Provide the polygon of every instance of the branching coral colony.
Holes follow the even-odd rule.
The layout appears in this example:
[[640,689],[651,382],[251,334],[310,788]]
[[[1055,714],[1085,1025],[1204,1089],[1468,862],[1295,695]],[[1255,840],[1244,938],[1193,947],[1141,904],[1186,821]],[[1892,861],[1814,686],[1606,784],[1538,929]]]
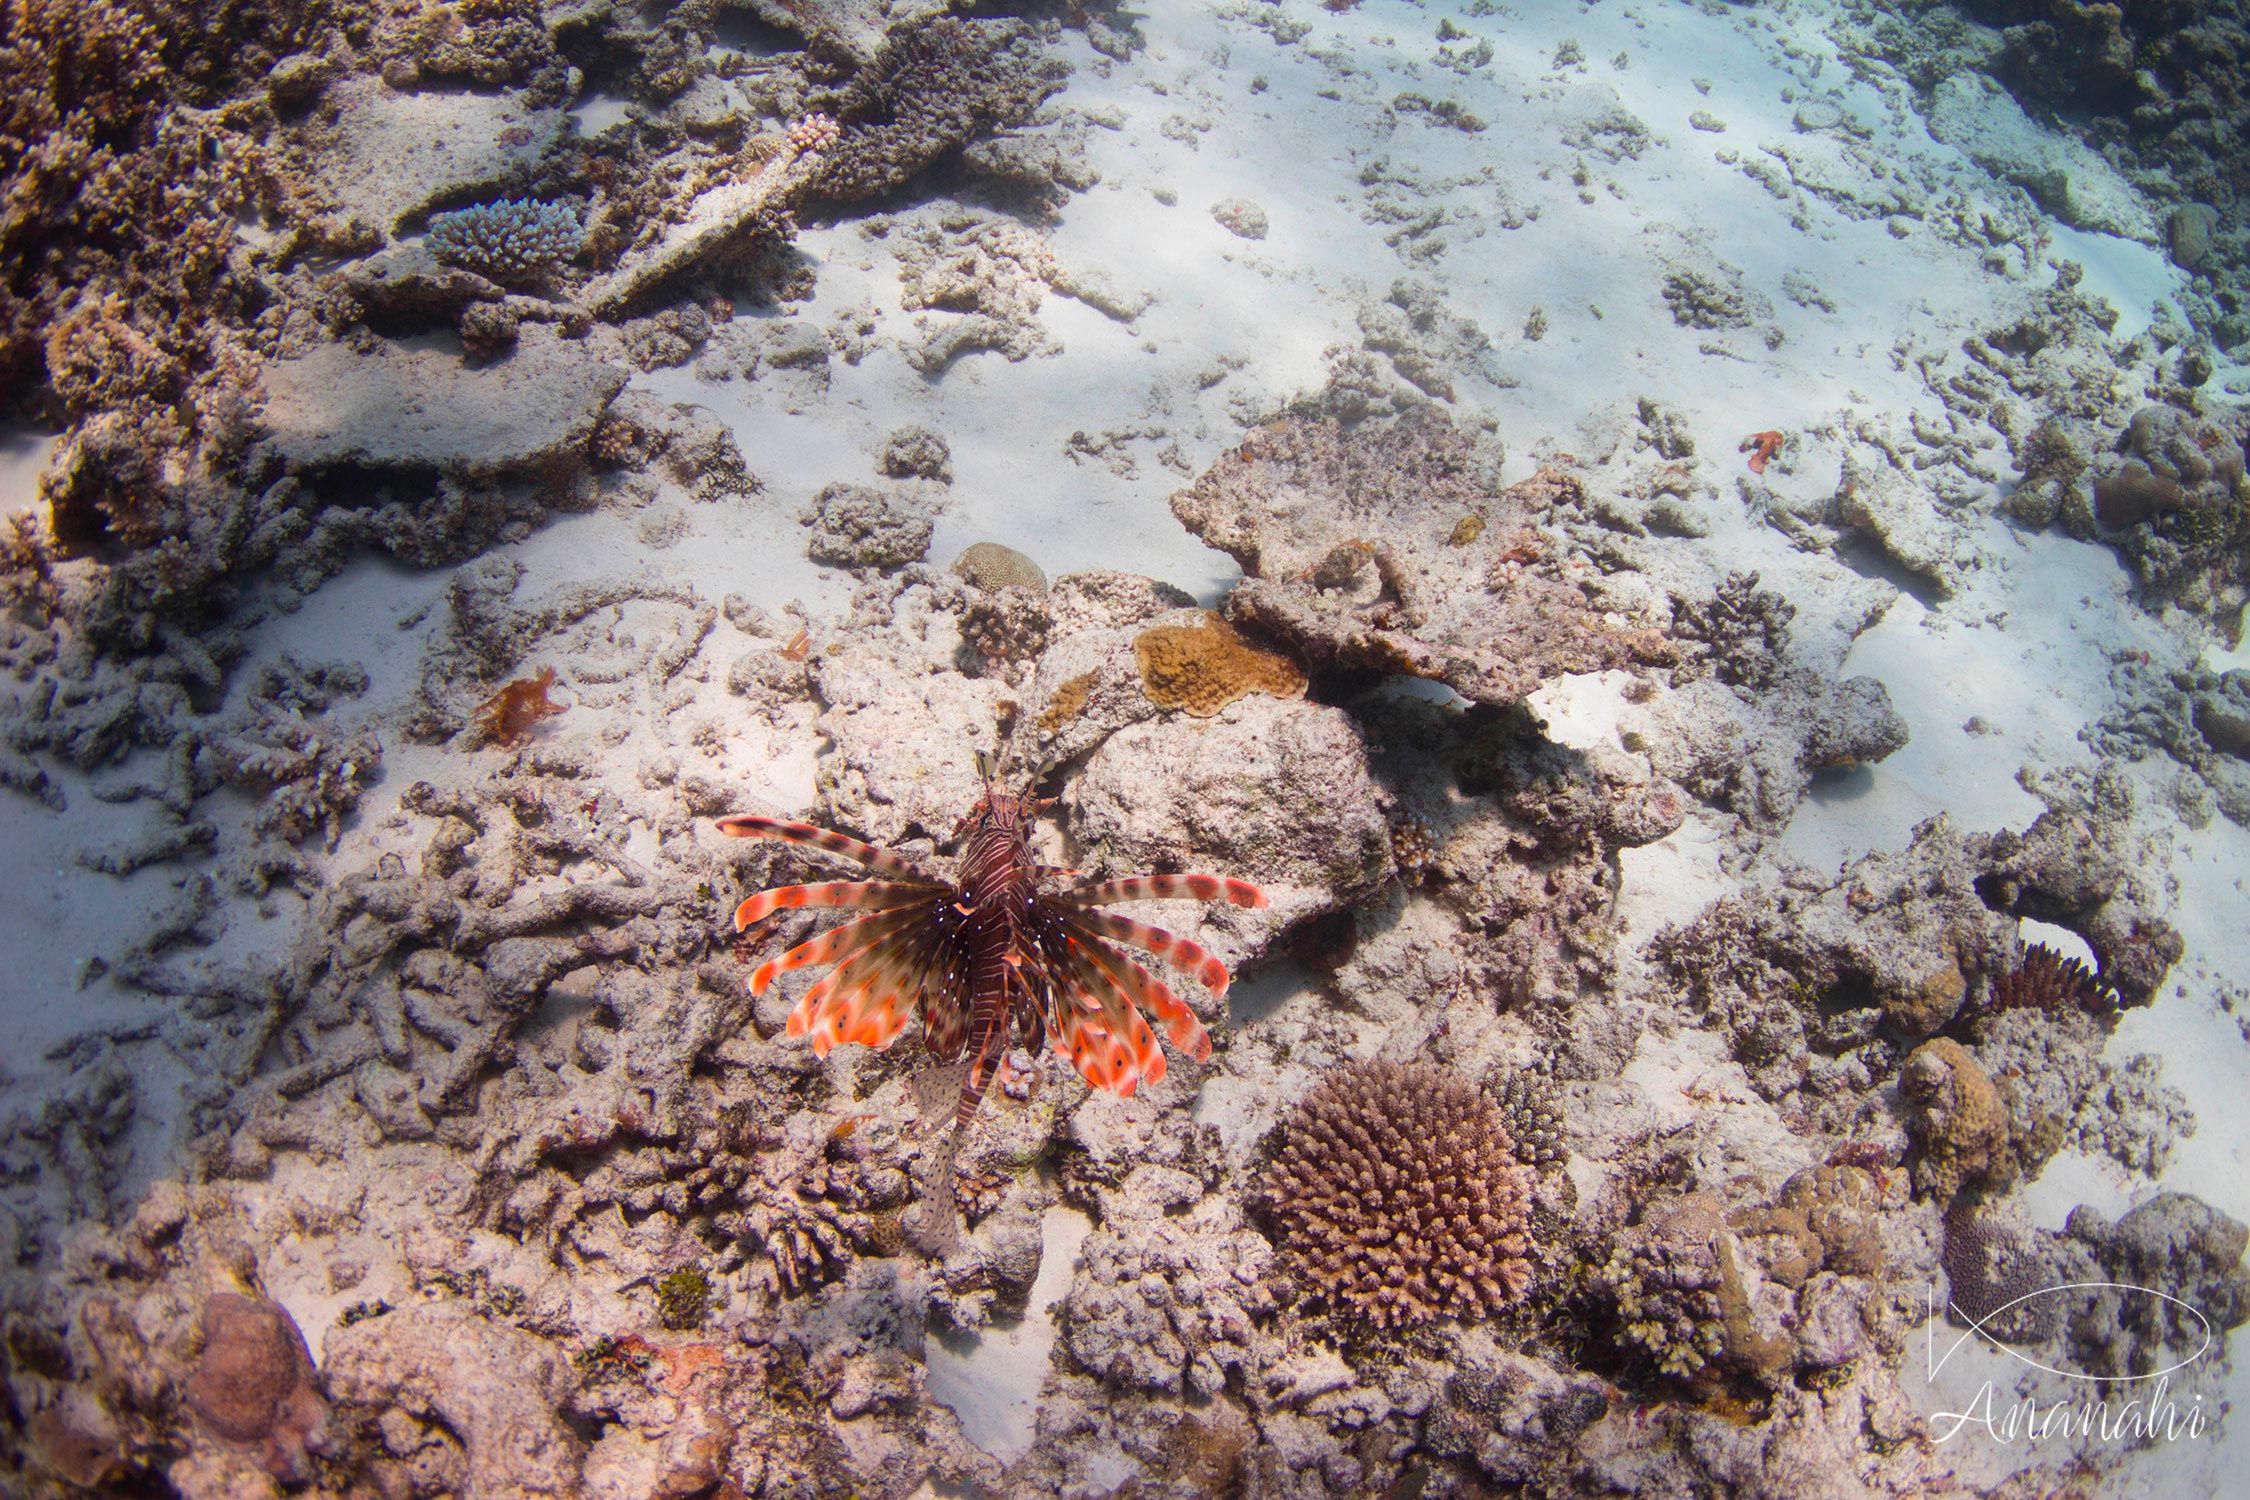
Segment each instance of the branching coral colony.
[[1002,790],[988,775],[985,794],[954,830],[960,853],[956,883],[934,875],[908,856],[805,824],[746,815],[721,818],[717,828],[732,836],[784,840],[849,859],[889,879],[778,887],[750,897],[735,910],[739,932],[779,909],[820,906],[873,908],[871,912],[766,962],[751,977],[754,994],[788,970],[826,963],[835,968],[803,995],[786,1025],[789,1037],[809,1036],[822,1057],[841,1040],[885,1049],[917,1014],[924,1046],[940,1066],[968,1061],[955,1120],[967,1124],[1016,1036],[1035,1057],[1049,1037],[1091,1086],[1129,1097],[1141,1082],[1161,1080],[1168,1066],[1143,1010],[1165,1023],[1173,1047],[1200,1062],[1212,1051],[1207,1030],[1177,995],[1124,951],[1126,944],[1163,958],[1222,997],[1231,977],[1215,956],[1169,932],[1095,910],[1113,901],[1184,898],[1263,908],[1266,896],[1247,882],[1199,874],[1143,875],[1042,890],[1041,882],[1074,873],[1035,863],[1029,843],[1031,820],[1048,802]]

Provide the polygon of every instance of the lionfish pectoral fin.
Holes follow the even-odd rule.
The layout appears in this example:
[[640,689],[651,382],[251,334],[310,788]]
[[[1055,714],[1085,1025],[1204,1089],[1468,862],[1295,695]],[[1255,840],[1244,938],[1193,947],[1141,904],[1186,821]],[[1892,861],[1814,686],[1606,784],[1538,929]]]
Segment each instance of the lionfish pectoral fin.
[[722,833],[734,837],[775,839],[827,852],[908,881],[931,886],[940,883],[908,856],[808,824],[753,815],[733,815],[716,820],[715,826]]
[[1264,908],[1270,904],[1262,891],[1252,883],[1230,878],[1193,874],[1140,875],[1080,886],[1063,893],[1064,899],[1081,906],[1097,906],[1116,901],[1177,899],[1218,901],[1249,908]]
[[779,974],[803,967],[840,961],[912,926],[921,914],[912,908],[894,908],[880,911],[838,926],[768,961],[752,974],[751,990],[759,995]]
[[773,888],[747,898],[736,908],[735,923],[738,933],[778,909],[833,907],[893,908],[929,900],[931,888],[910,882],[856,881],[793,885]]
[[896,1039],[909,1016],[915,987],[915,969],[925,947],[924,935],[911,930],[892,934],[850,957],[808,990],[790,1016],[790,1035],[810,1033],[819,1056],[838,1042],[853,1042],[880,1050]]
[[1166,1038],[1180,1051],[1198,1063],[1208,1062],[1213,1052],[1209,1031],[1182,1000],[1169,988],[1128,955],[1099,938],[1088,939],[1104,963],[1143,1008],[1166,1025]]
[[1232,979],[1223,963],[1200,946],[1163,929],[1100,912],[1084,911],[1073,914],[1075,920],[1098,935],[1150,952],[1192,975],[1217,997],[1223,997]]
[[1160,1045],[1130,995],[1094,948],[1088,936],[1074,934],[1064,939],[1059,951],[1067,972],[1071,996],[1082,1003],[1066,1007],[1058,1005],[1058,1040],[1089,1085],[1127,1096],[1140,1079],[1160,1076],[1165,1065]]

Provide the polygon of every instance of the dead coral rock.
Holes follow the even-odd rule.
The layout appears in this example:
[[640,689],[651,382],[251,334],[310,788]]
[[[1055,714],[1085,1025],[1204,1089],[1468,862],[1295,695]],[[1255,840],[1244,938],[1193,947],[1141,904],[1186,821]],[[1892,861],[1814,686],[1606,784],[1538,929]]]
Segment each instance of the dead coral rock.
[[[1389,423],[1348,429],[1335,419],[1287,418],[1262,428],[1171,502],[1174,513],[1196,536],[1234,557],[1249,575],[1226,599],[1225,614],[1287,646],[1315,671],[1367,669],[1439,680],[1475,702],[1514,702],[1557,675],[1671,659],[1676,649],[1656,633],[1605,617],[1570,578],[1555,539],[1538,528],[1553,504],[1580,491],[1575,478],[1550,470],[1496,495],[1482,477],[1474,444],[1441,413],[1427,410]],[[1463,513],[1483,514],[1488,523],[1466,546],[1449,544]]]
[[1095,629],[1128,630],[1172,611],[1192,607],[1195,600],[1177,587],[1145,576],[1095,568],[1056,578],[1050,591],[1050,603],[1056,614],[1058,631],[1064,633]]
[[125,1436],[113,1414],[104,1407],[95,1393],[82,1384],[66,1388],[57,1404],[43,1408],[30,1418],[25,1433],[28,1455],[36,1465],[74,1485],[91,1491],[119,1477],[126,1466]]
[[364,356],[341,344],[324,345],[302,358],[274,362],[265,370],[267,440],[275,457],[292,468],[318,470],[342,466],[432,472],[468,479],[550,473],[582,464],[597,422],[626,379],[626,371],[597,360],[587,348],[542,330],[526,330],[510,358],[474,370],[436,351],[385,347]]
[[2250,671],[2236,669],[2218,675],[2198,691],[2193,705],[2193,717],[2197,730],[2212,749],[2243,759],[2250,759]]
[[184,1389],[185,1401],[209,1433],[242,1450],[266,1473],[286,1484],[298,1484],[312,1476],[310,1454],[326,1451],[328,1408],[318,1389],[312,1360],[299,1328],[286,1309],[269,1299],[222,1292],[211,1296],[203,1308],[204,1350]]
[[2184,938],[2154,912],[2155,897],[2142,882],[2138,852],[2132,845],[2133,791],[2122,767],[2106,763],[2084,790],[2060,789],[2048,794],[2049,809],[2021,834],[2005,830],[1969,841],[1969,856],[1981,869],[1977,888],[1993,910],[2065,925],[2085,938],[2098,959],[2101,980],[2115,990],[2120,1005],[2128,1008],[2148,1003],[2185,950]]
[[715,263],[740,263],[762,246],[784,244],[794,229],[789,213],[816,176],[824,154],[784,149],[761,155],[752,144],[732,163],[733,171],[696,171],[689,179],[702,189],[676,203],[657,231],[643,236],[622,254],[613,268],[589,282],[579,296],[580,305],[601,316],[615,315],[677,283],[699,266]]
[[288,132],[317,189],[347,213],[387,235],[397,233],[407,219],[435,205],[489,196],[527,181],[570,125],[561,108],[541,108],[519,92],[447,91],[401,93],[366,73],[340,80],[326,89],[324,108]]
[[1922,1044],[1901,1069],[1900,1090],[1912,1109],[1911,1124],[1921,1150],[1912,1170],[1917,1188],[1945,1202],[1971,1181],[2002,1187],[2014,1179],[2017,1162],[2009,1148],[2010,1122],[2006,1100],[1972,1055],[1957,1042],[1941,1037]]
[[[1046,601],[1051,637],[1024,695],[1027,711],[1018,721],[1014,753],[1027,759],[1062,765],[1087,754],[1120,729],[1161,715],[1145,690],[1130,631],[1105,625],[1088,625],[1088,618],[1156,618],[1175,613],[1174,592],[1150,581],[1105,574],[1095,597],[1080,588],[1092,575],[1072,575],[1059,582]],[[1146,585],[1144,595],[1134,585]]]
[[444,1303],[403,1309],[335,1330],[325,1341],[324,1373],[334,1400],[362,1407],[396,1410],[441,1422],[465,1450],[464,1500],[560,1500],[577,1495],[582,1457],[578,1440],[558,1415],[575,1384],[568,1362],[547,1340]]
[[1207,615],[1197,623],[1153,625],[1139,634],[1133,645],[1149,700],[1161,708],[1178,708],[1195,717],[1209,717],[1253,691],[1284,700],[1302,698],[1308,681],[1294,660],[1254,644],[1216,615]]
[[813,528],[807,551],[814,560],[843,566],[889,568],[919,561],[926,555],[934,526],[932,505],[902,491],[887,491],[838,482],[824,487],[815,497],[805,522]]
[[1037,37],[1021,24],[944,18],[896,27],[845,89],[834,110],[842,137],[818,157],[817,193],[832,200],[856,201],[894,190],[942,155],[994,129],[1028,122],[1040,103],[1067,78],[1067,66],[1044,56]]
[[807,663],[807,679],[826,708],[817,725],[833,746],[821,759],[820,778],[826,810],[815,820],[887,846],[921,835],[945,838],[983,792],[972,753],[999,718],[999,704],[1011,694],[1000,679],[964,676],[958,669],[958,608],[963,585],[912,565],[899,573],[874,579],[862,590],[834,639]]
[[1609,1412],[1612,1394],[1598,1379],[1556,1367],[1526,1354],[1497,1348],[1486,1330],[1465,1332],[1452,1359],[1442,1396],[1430,1409],[1423,1443],[1435,1454],[1472,1461],[1489,1479],[1501,1484],[1532,1484],[1565,1464],[1579,1435]]
[[2223,1358],[2226,1333],[2250,1320],[2250,1269],[2242,1264],[2250,1228],[2188,1194],[2161,1193],[2113,1222],[2088,1205],[2072,1210],[2065,1233],[2089,1251],[2107,1285],[2092,1287],[2090,1301],[2071,1310],[2068,1345],[2081,1370],[2112,1378],[2147,1374],[2196,1356],[2212,1338],[2211,1359]]
[[593,455],[598,464],[616,467],[640,467],[656,463],[696,500],[708,503],[755,493],[761,485],[750,471],[729,427],[705,407],[689,403],[666,402],[646,392],[628,389],[620,393],[606,411],[594,436]]
[[[951,483],[950,448],[941,434],[918,424],[908,424],[893,430],[886,438],[878,461],[881,472],[891,478],[918,478],[943,483]],[[991,543],[979,543],[964,551],[964,558],[981,547],[998,547]]]
[[1267,1287],[1274,1253],[1263,1238],[1238,1222],[1225,1200],[1211,1197],[1183,1214],[1104,1226],[1086,1241],[1063,1315],[1063,1345],[1076,1366],[1124,1388],[1215,1397],[1260,1360],[1267,1337],[1260,1325],[1274,1305]]
[[1206,920],[1207,938],[1237,962],[1254,940],[1300,918],[1350,905],[1379,887],[1390,875],[1389,829],[1358,730],[1338,708],[1253,696],[1212,719],[1172,717],[1133,724],[1104,739],[1064,791],[1074,834],[1089,856],[1115,869],[1212,870],[1263,886],[1273,906],[1264,914],[1215,909]]
[[1052,615],[1042,593],[1018,585],[992,590],[976,590],[963,604],[960,618],[963,641],[984,671],[1020,678],[1023,664],[1036,661],[1046,648],[1052,630]]
[[2006,969],[2013,962],[2015,920],[1992,911],[1980,893],[1974,843],[1942,816],[1918,824],[1907,850],[1864,857],[1828,879],[1802,873],[1765,883],[1744,896],[1723,898],[1692,923],[1655,941],[1653,954],[1705,1014],[1707,1026],[1724,1029],[1760,1095],[1810,1110],[1825,1130],[1847,1130],[1867,1087],[1895,1071],[1902,1051],[1886,1028],[1917,1038],[1942,1012],[1953,989],[1945,971],[1964,977]]
[[507,294],[500,285],[470,270],[440,262],[422,243],[397,247],[350,264],[336,275],[335,288],[356,302],[363,311],[387,320],[410,320],[433,323],[451,320],[475,303],[499,303]]
[[1303,1293],[1378,1329],[1395,1330],[1446,1317],[1473,1322],[1521,1298],[1529,1284],[1529,1184],[1494,1103],[1470,1084],[1437,1067],[1376,1062],[1347,1064],[1328,1075],[1285,1121],[1265,1198]]

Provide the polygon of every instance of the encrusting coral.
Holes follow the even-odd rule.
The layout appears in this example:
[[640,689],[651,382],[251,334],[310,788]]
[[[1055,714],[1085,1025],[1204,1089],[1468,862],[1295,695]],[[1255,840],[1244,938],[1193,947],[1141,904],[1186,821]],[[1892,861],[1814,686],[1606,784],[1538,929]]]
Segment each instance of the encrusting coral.
[[1900,1091],[1911,1107],[1911,1126],[1921,1150],[1913,1170],[1917,1187],[1945,1201],[1973,1180],[2003,1186],[2014,1178],[2018,1166],[2010,1147],[2010,1116],[2005,1098],[1971,1053],[1949,1038],[1939,1037],[1923,1044],[1907,1060],[1900,1074]]
[[286,1483],[300,1483],[312,1475],[308,1454],[327,1451],[327,1405],[315,1384],[313,1363],[300,1330],[285,1308],[267,1299],[223,1292],[212,1295],[203,1308],[204,1353],[185,1385],[185,1402],[213,1436],[242,1448],[261,1468]]
[[1252,691],[1283,699],[1302,698],[1308,682],[1304,674],[1288,656],[1254,645],[1215,614],[1199,625],[1154,625],[1135,638],[1134,648],[1147,698],[1160,707],[1180,709],[1195,717],[1210,717]]
[[1324,1079],[1283,1124],[1266,1203],[1303,1292],[1382,1331],[1415,1326],[1443,1317],[1471,1320],[1489,1315],[1522,1297],[1529,1283],[1527,1179],[1495,1104],[1469,1083],[1428,1064],[1349,1063]]

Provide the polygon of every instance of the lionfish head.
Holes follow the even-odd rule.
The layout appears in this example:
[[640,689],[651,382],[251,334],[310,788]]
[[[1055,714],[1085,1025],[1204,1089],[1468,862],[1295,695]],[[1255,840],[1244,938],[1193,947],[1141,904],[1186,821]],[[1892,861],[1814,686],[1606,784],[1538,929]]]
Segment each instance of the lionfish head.
[[1035,771],[1020,793],[1006,790],[1000,780],[1000,771],[996,759],[987,751],[976,752],[976,763],[984,784],[984,793],[961,819],[954,832],[956,842],[975,829],[984,828],[1012,834],[1025,829],[1040,810],[1054,805],[1054,799],[1041,799],[1034,796],[1039,772]]

